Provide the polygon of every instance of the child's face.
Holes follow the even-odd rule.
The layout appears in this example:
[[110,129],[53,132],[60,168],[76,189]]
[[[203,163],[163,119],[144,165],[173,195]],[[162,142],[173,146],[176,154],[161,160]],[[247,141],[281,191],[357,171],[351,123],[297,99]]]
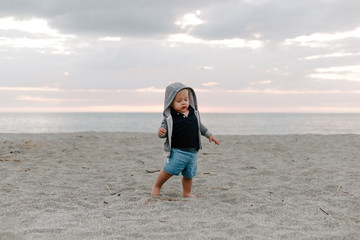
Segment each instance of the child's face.
[[174,109],[174,110],[183,114],[188,110],[189,104],[189,94],[187,89],[185,89],[178,92],[173,101],[172,106]]

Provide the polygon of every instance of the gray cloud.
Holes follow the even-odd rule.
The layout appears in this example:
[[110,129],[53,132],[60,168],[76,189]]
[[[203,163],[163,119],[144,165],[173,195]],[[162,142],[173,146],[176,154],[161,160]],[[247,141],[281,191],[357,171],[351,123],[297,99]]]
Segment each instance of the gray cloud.
[[[59,30],[60,37],[48,36],[15,30],[0,29],[0,87],[57,87],[65,89],[134,89],[148,87],[164,88],[169,82],[182,81],[200,89],[215,89],[219,108],[225,104],[237,105],[239,101],[244,104],[260,107],[264,104],[280,106],[282,101],[287,108],[291,108],[291,101],[286,100],[289,95],[295,94],[292,98],[300,108],[302,99],[310,107],[312,102],[330,105],[344,97],[348,91],[359,88],[359,82],[310,78],[311,74],[318,73],[316,69],[340,66],[358,65],[359,50],[358,44],[359,36],[343,38],[328,41],[322,46],[312,47],[293,39],[300,36],[307,37],[317,33],[329,33],[348,32],[360,27],[360,20],[358,0],[304,0],[300,1],[278,0],[231,0],[225,1],[211,0],[187,1],[109,0],[100,1],[90,0],[0,0],[0,18],[11,17],[18,19],[43,18],[47,20],[51,28]],[[256,48],[244,47],[232,48],[219,44],[212,44],[211,40],[235,39],[260,40],[263,46]],[[31,46],[10,46],[12,42],[23,38],[33,40],[56,39],[56,44],[45,49]],[[174,23],[188,13],[195,13],[198,9],[202,12],[196,16],[205,22],[202,24],[182,29]],[[110,104],[117,101],[122,102],[132,95],[114,92],[106,101],[107,94],[100,94],[98,104]],[[170,43],[167,39],[169,35],[182,33],[196,41]],[[32,101],[25,103],[29,106],[37,101],[44,105],[41,99],[51,98],[51,93],[36,92]],[[30,93],[12,97],[14,106],[25,99],[31,99]],[[62,98],[77,99],[76,93],[65,95],[61,91],[55,97],[53,103]],[[122,41],[109,42],[99,41],[99,37],[120,36]],[[211,102],[212,94],[204,92],[200,94],[205,101]],[[346,103],[352,103],[359,95],[351,92]],[[227,90],[241,90],[228,96]],[[330,91],[335,89],[342,92],[341,95]],[[86,106],[86,100],[75,104]],[[58,49],[63,50],[63,54],[54,54]],[[62,37],[65,33],[76,37]],[[58,101],[65,104],[72,105],[67,101]],[[137,104],[141,103],[144,99],[137,99]],[[313,92],[325,91],[324,95]],[[87,99],[89,94],[84,94],[82,98]],[[8,91],[6,96],[11,96],[12,92]],[[162,93],[158,93],[156,103]],[[206,86],[210,82],[218,83]]]
[[[211,5],[206,7],[201,16],[209,22],[195,29],[194,34],[208,38],[230,38],[234,37],[251,38],[253,33],[261,33],[264,39],[270,39],[280,40],[284,38],[291,38],[316,32],[326,32],[343,31],[352,29],[358,26],[360,19],[358,12],[359,7],[357,1],[351,0],[340,1],[310,0],[297,1],[271,0],[267,1],[248,1],[249,3],[238,1],[234,4],[233,2],[229,3],[225,1],[218,5]],[[263,2],[258,4],[255,2]]]
[[101,35],[106,34],[130,36],[144,36],[173,33],[178,29],[174,26],[177,16],[181,16],[189,11],[193,11],[204,4],[210,4],[214,1],[156,1],[136,0],[132,1],[114,0],[103,0],[105,1],[89,0],[68,1],[60,0],[48,1],[44,0],[14,1],[1,1],[0,14],[4,16],[9,15],[14,15],[20,18],[43,17],[49,20],[50,24],[54,27],[69,33],[78,33]]
[[55,0],[51,1],[41,0],[30,0],[26,1],[16,0],[1,0],[0,14],[4,16],[9,15],[25,18],[39,16],[48,19],[52,26],[67,33],[102,35],[106,34],[126,36],[150,36],[165,35],[179,32],[179,27],[174,25],[175,21],[186,13],[202,10],[201,18],[207,23],[195,28],[193,35],[208,39],[239,38],[252,38],[254,33],[260,33],[266,39],[274,39],[291,38],[299,35],[310,34],[314,32],[330,32],[355,28],[360,20],[358,12],[358,0],[305,0],[301,1],[267,0],[241,1],[232,0],[228,1],[157,1],[135,0],[131,1],[107,0],[102,1],[92,0],[73,1]]

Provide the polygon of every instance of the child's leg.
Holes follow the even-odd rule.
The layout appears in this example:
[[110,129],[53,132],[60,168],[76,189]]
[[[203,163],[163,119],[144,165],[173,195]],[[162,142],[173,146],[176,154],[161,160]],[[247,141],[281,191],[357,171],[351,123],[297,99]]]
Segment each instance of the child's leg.
[[183,196],[185,197],[189,197],[196,198],[196,196],[191,194],[192,184],[192,178],[188,178],[184,177],[182,178],[183,192]]
[[168,173],[163,170],[161,170],[155,183],[152,189],[151,195],[154,196],[160,196],[160,191],[162,186],[169,178],[174,176]]

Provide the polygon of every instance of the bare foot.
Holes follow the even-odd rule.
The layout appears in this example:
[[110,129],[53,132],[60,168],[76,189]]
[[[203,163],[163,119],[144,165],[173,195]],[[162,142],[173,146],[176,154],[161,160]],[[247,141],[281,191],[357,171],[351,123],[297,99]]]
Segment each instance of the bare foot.
[[151,194],[151,196],[160,196],[160,188],[153,187]]
[[197,198],[195,195],[191,194],[185,194],[182,196],[189,198]]

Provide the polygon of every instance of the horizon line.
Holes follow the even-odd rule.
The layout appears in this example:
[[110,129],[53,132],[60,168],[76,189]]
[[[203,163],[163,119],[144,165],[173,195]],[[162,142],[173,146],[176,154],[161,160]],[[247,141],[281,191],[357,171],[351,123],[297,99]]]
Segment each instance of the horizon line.
[[[341,112],[319,111],[318,112],[312,111],[259,111],[253,111],[255,112],[249,111],[230,112],[224,111],[226,112],[222,112],[214,111],[216,112],[206,111],[200,111],[201,114],[360,114],[360,110],[359,112]],[[106,114],[113,113],[136,114],[138,113],[143,114],[161,114],[164,112],[146,111],[0,111],[0,114],[8,114],[15,113],[13,114],[24,113],[33,113],[38,114],[42,113],[49,114],[66,113],[64,114],[71,113],[97,113],[101,114],[102,113]]]

